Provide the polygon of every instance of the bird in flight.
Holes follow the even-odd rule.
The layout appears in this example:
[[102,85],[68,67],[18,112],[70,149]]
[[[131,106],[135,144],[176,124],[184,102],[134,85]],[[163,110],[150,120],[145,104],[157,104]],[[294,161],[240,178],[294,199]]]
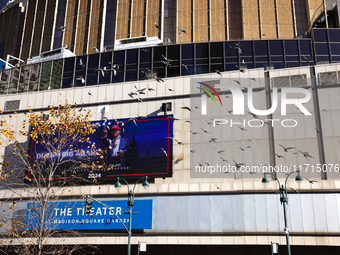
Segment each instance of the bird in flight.
[[313,158],[315,157],[311,156],[308,152],[304,152],[299,150],[300,153],[303,154],[303,155],[306,159],[308,157]]
[[279,144],[279,146],[280,146],[285,150],[283,151],[288,152],[288,150],[296,148],[294,147],[284,147],[283,145]]

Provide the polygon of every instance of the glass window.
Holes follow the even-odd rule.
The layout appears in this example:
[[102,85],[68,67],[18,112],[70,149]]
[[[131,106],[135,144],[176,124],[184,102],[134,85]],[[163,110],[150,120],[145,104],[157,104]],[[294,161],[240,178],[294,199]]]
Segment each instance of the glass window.
[[127,69],[126,74],[125,81],[136,81],[137,79],[137,70],[133,70],[129,71]]
[[62,71],[63,59],[61,59],[53,61],[52,74],[51,85],[51,89],[57,89],[61,88],[61,79]]
[[326,43],[317,43],[313,44],[315,45],[315,54],[318,55],[329,55],[329,51],[328,44]]
[[28,91],[29,75],[30,66],[22,66],[21,69],[19,84],[18,93],[23,93]]
[[208,47],[208,43],[197,43],[196,46],[196,58],[208,58],[209,56]]
[[285,54],[288,55],[296,55],[297,57],[298,53],[298,40],[285,40],[284,43]]
[[[97,83],[98,74],[96,73],[91,73],[93,72],[89,73],[88,74],[86,78],[86,86],[96,85]],[[80,85],[80,86],[84,86],[82,85],[84,84]],[[80,83],[82,83],[81,81]]]
[[141,49],[140,50],[140,63],[149,63],[151,62],[151,58],[152,48],[143,48]]
[[196,66],[196,74],[209,73],[209,66],[207,65],[198,65],[200,66]]
[[300,54],[303,55],[310,56],[312,55],[311,42],[310,40],[299,40],[300,48]]
[[96,54],[92,54],[88,56],[88,69],[98,69],[99,65],[99,55],[97,52]]
[[221,42],[214,42],[210,43],[210,54],[211,58],[222,58],[223,56],[223,43]]
[[30,76],[29,81],[29,91],[37,91],[38,89],[40,77],[40,70],[41,64],[39,63],[40,64],[35,64],[31,66]]
[[322,62],[326,61],[324,62],[329,62],[329,56],[316,56],[316,62],[322,61]]
[[17,93],[18,89],[19,79],[18,77],[20,72],[20,68],[13,68],[11,69],[10,70],[10,79],[8,88],[8,92],[9,94],[13,93]]
[[122,82],[124,81],[124,69],[122,68],[123,69],[119,69],[119,72],[118,70],[115,76],[113,73],[112,77],[112,81],[113,83]]
[[314,42],[325,42],[329,41],[327,39],[327,30],[325,29],[313,29],[313,36]]
[[267,41],[254,41],[255,53],[255,55],[268,55],[268,46]]
[[164,57],[163,56],[167,57],[166,55],[165,48],[166,50],[165,46],[160,46],[152,48],[154,49],[154,62],[157,61],[165,61]]
[[85,76],[85,72],[87,65],[87,57],[86,55],[84,56],[78,56],[76,60],[76,71],[85,71],[83,72]]
[[113,64],[117,64],[119,67],[119,69],[123,69],[122,68],[125,62],[125,52],[124,50],[122,51],[115,51],[114,54],[113,58],[114,56]]
[[64,78],[62,82],[62,88],[67,88],[74,87],[73,80],[72,78]]
[[270,55],[283,55],[283,42],[280,40],[270,40],[269,43],[270,51]]
[[[297,56],[286,56],[286,61],[289,62],[298,62],[299,60],[298,54]],[[301,61],[303,58],[302,56]]]
[[239,49],[237,48],[240,48],[242,50],[239,46],[234,43],[236,42],[225,42],[225,57],[234,57],[238,56]]
[[180,70],[179,66],[174,67],[172,66],[171,66],[167,68],[167,77],[171,77],[180,76]]
[[340,55],[340,43],[330,43],[331,55]]
[[235,45],[235,47],[239,47],[242,51],[241,57],[242,56],[251,56],[255,55],[253,53],[253,42],[251,41],[241,41],[239,45]]
[[283,62],[284,60],[283,56],[271,56],[270,59],[271,62],[279,62],[277,61]]
[[255,57],[255,62],[268,62],[268,57]]
[[72,72],[73,74],[74,68],[75,58],[73,57],[71,58],[66,58],[64,61],[64,73]]
[[332,42],[340,42],[340,30],[338,29],[329,29],[328,31],[329,37],[329,41]]
[[127,50],[127,55],[126,62],[127,66],[129,64],[136,64],[138,61],[138,49],[129,49],[131,50]]
[[10,70],[3,70],[0,75],[1,75],[0,86],[0,93],[2,94],[6,94],[8,89],[8,82],[9,78]]
[[181,55],[182,53],[182,60],[185,59],[194,59],[194,44],[184,44],[180,46],[182,47]]
[[102,53],[100,57],[100,67],[106,67],[104,66],[111,68],[112,56],[112,52],[104,52],[106,53]]

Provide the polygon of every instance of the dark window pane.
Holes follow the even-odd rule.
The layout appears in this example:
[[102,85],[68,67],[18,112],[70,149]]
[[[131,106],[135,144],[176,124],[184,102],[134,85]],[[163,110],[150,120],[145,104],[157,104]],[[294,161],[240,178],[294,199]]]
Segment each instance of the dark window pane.
[[274,66],[275,69],[284,68],[285,68],[284,62],[271,62],[271,66]]
[[286,62],[286,67],[295,67],[299,66],[299,62]]
[[310,40],[299,40],[300,48],[300,54],[303,55],[303,54],[307,56],[308,55],[312,55],[312,52]]
[[329,36],[330,43],[331,42],[340,42],[340,30],[338,29],[330,29],[328,30]]
[[199,66],[196,66],[196,74],[209,73],[209,66],[207,65],[203,65]]
[[73,76],[73,72],[69,72],[67,73],[63,73],[63,78],[72,78]]
[[178,67],[171,67],[167,68],[167,77],[172,77],[181,75],[180,74],[180,68]]
[[327,39],[327,30],[325,29],[313,29],[313,36],[314,42],[325,42],[329,41]]
[[235,42],[226,42],[225,45],[225,57],[239,56],[238,55],[238,51],[239,51],[237,47],[239,46],[235,45]]
[[274,62],[280,61],[283,62],[284,60],[283,56],[278,56],[274,57],[270,57],[270,60]]
[[165,48],[166,50],[165,46],[160,46],[152,48],[154,49],[154,61],[164,61],[164,60],[163,56],[167,57],[166,55]]
[[122,51],[115,51],[114,53],[114,57],[113,64],[117,64],[119,66],[120,70],[121,68],[124,64],[125,60],[125,52],[124,50]]
[[112,75],[112,82],[114,83],[119,82],[123,82],[124,80],[124,71],[122,70],[118,71],[117,71],[116,75]]
[[286,56],[286,61],[289,62],[298,62],[299,61],[299,57],[297,56]]
[[165,66],[166,65],[162,62],[154,62],[153,65],[154,68],[164,68]]
[[182,75],[190,75],[194,74],[194,67],[192,66],[186,66],[186,69],[183,65],[181,68]]
[[140,63],[144,63],[151,62],[151,58],[152,48],[142,48],[140,51]]
[[73,79],[68,79],[70,78],[66,79],[63,79],[62,84],[62,88],[68,88],[73,87]]
[[192,60],[182,60],[182,64],[187,65],[193,65],[194,63],[194,61]]
[[182,49],[182,59],[193,59],[194,57],[194,45],[192,44],[183,44],[185,45],[181,45]]
[[165,76],[165,69],[163,68],[159,69],[159,68],[155,69],[154,70],[154,74],[159,77],[164,78]]
[[196,58],[208,58],[208,43],[197,43],[196,46]]
[[143,63],[145,64],[140,64],[139,67],[141,69],[151,69],[151,63]]
[[126,64],[134,64],[138,62],[138,50],[136,49],[129,49],[131,50],[127,50],[127,53]]
[[99,54],[97,53],[95,54],[89,55],[88,58],[89,56],[88,61],[88,69],[98,69],[99,65]]
[[228,71],[233,70],[238,70],[238,68],[236,66],[236,61],[235,64],[226,64],[226,69],[224,70]]
[[326,43],[315,43],[314,46],[315,44],[315,49],[316,55],[329,55],[329,53],[328,44]]
[[241,41],[239,46],[242,51],[242,56],[253,56],[253,42],[251,41]]
[[243,57],[242,55],[241,59],[241,63],[243,59],[245,63],[252,63],[253,61],[253,57]]
[[72,72],[74,71],[74,67],[75,59],[74,57],[70,58],[66,58],[64,62],[64,72]]
[[281,40],[271,40],[270,42],[269,40],[270,50],[270,55],[283,55],[283,45]]
[[268,55],[268,48],[267,41],[254,41],[255,51],[255,55]]
[[111,63],[109,62],[112,62],[112,52],[104,52],[106,53],[102,53],[101,56],[100,63],[100,67],[104,67],[104,66],[112,68],[111,67]]
[[223,58],[217,58],[213,59],[210,59],[210,63],[213,63],[211,64],[216,63],[223,63]]
[[97,80],[98,76],[96,75],[87,75],[86,85],[88,86],[91,85],[95,85],[97,84]]
[[238,62],[238,58],[225,58],[226,63],[233,63],[237,64]]
[[268,62],[268,57],[255,57],[255,62]]
[[316,56],[316,60],[317,62],[320,61],[324,61],[328,62],[329,60],[329,56]]
[[284,42],[285,50],[285,54],[288,55],[298,55],[298,41],[296,40],[285,40]]
[[86,69],[87,63],[87,57],[86,55],[84,56],[78,56],[76,60],[76,70],[78,71],[82,71]]
[[101,72],[100,74],[99,72],[99,80],[98,84],[105,84],[110,83],[111,75],[113,75],[114,72],[109,71],[105,71],[107,72],[104,72],[104,77]]
[[256,63],[256,68],[264,67],[268,67],[270,65],[267,63]]
[[[179,60],[180,58],[180,46],[178,45],[169,45],[167,48],[167,54],[169,59],[174,60]],[[171,61],[171,64],[174,65],[173,61]]]
[[137,70],[133,70],[131,71],[126,71],[126,76],[125,81],[136,81],[137,79]]
[[331,43],[330,46],[331,51],[331,55],[340,55],[340,43]]
[[224,70],[224,65],[222,64],[218,64],[220,65],[211,65],[211,72],[215,72],[215,70],[219,70],[221,72],[225,71]]
[[196,62],[196,64],[208,64],[208,59],[197,59]]
[[134,64],[130,65],[126,65],[126,70],[136,70],[137,68],[137,64]]
[[223,43],[221,42],[217,42],[213,43],[210,43],[210,56],[211,58],[216,57],[223,57]]
[[145,69],[140,69],[139,76],[139,80],[145,80],[149,78],[150,77],[152,77],[152,75],[150,71],[151,70],[147,68]]

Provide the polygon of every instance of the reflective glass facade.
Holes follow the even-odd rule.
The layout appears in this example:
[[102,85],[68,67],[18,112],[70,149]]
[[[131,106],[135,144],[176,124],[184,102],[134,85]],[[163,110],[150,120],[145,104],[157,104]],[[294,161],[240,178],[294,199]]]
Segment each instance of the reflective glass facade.
[[[103,84],[151,79],[156,76],[161,78],[181,76],[221,71],[258,68],[262,67],[271,69],[310,65],[319,63],[340,62],[340,29],[313,29],[314,42],[310,39],[272,40],[262,40],[234,41],[169,45],[146,48],[103,52],[35,64],[7,70],[1,73],[1,93],[20,93],[41,90],[67,88],[81,86],[91,86]],[[171,60],[169,65],[165,65],[163,55]]]

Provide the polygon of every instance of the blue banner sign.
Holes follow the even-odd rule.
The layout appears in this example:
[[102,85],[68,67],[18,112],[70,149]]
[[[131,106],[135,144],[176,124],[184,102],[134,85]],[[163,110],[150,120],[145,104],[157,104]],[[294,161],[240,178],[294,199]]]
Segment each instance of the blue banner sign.
[[[114,201],[100,201],[112,209],[110,210],[94,201],[92,201],[92,207],[90,215],[85,215],[85,201],[71,202],[61,202],[49,203],[48,207],[45,211],[44,216],[45,228],[59,230],[93,230],[124,229],[124,227],[117,218],[111,211],[115,213],[120,218],[127,228],[129,224],[129,214],[125,214],[128,212],[127,200],[118,200]],[[153,200],[135,200],[135,203],[132,212],[137,214],[132,214],[132,229],[152,229]],[[40,207],[33,203],[28,203],[26,216],[25,227],[27,229],[37,229],[42,213],[39,209]]]

